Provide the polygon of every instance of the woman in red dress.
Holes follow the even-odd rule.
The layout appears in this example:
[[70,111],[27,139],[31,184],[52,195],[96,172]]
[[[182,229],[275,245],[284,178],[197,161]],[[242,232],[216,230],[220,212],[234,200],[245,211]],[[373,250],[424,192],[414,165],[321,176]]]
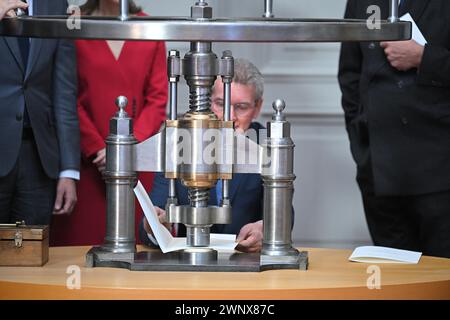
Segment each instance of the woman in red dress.
[[[109,120],[118,110],[115,104],[115,99],[122,94],[130,100],[125,112],[133,119],[134,134],[138,141],[143,141],[158,132],[164,120],[167,100],[167,84],[166,51],[164,42],[150,41],[117,41],[95,40],[76,40],[79,85],[78,112],[80,121],[82,162],[78,187],[78,202],[73,214],[66,216],[54,216],[51,228],[50,243],[55,246],[70,245],[97,245],[103,243],[106,230],[106,187],[101,173],[105,167],[105,140],[109,133]],[[82,13],[101,16],[117,16],[119,12],[119,0],[89,0],[82,8]],[[151,173],[138,174],[140,180],[149,192],[154,177]],[[146,15],[130,0],[130,14]],[[136,230],[142,216],[141,206],[136,205]]]

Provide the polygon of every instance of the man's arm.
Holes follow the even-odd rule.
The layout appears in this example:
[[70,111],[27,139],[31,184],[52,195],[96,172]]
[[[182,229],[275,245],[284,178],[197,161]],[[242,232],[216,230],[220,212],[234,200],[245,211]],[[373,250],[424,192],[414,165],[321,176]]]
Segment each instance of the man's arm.
[[[54,209],[54,214],[69,214],[73,209],[77,201],[76,188],[76,183],[75,179],[78,177],[80,168],[80,138],[78,117],[76,108],[77,92],[76,54],[74,45],[72,41],[61,39],[58,42],[55,54],[53,73],[53,98],[54,114],[56,122],[56,130],[59,144],[60,170],[60,177],[57,187],[57,191]],[[61,1],[61,7],[64,11],[65,7],[64,1]]]
[[77,88],[75,47],[72,42],[67,40],[59,40],[55,56],[53,82],[53,95],[54,111],[59,147],[60,167],[61,173],[58,181],[56,198],[54,208],[54,214],[68,214],[72,212],[77,201],[75,178],[79,176],[80,156],[79,126],[76,106]]
[[439,46],[431,44],[427,44],[424,49],[421,63],[419,67],[418,78],[418,83],[424,85],[443,87],[450,87],[450,51],[446,48]]
[[[359,43],[357,42],[353,42],[349,43],[342,43],[340,55],[338,78],[342,94],[342,106],[345,113],[346,125],[354,119],[358,112],[360,101],[359,90],[359,86],[362,63],[362,55]],[[352,0],[348,0],[345,15],[345,19],[353,19],[357,18],[356,13],[356,1]]]
[[59,40],[55,56],[53,80],[53,100],[57,134],[59,143],[60,157],[60,170],[75,170],[79,171],[80,165],[80,141],[79,124],[76,106],[77,100],[77,88],[76,59],[75,48],[73,42],[68,40]]

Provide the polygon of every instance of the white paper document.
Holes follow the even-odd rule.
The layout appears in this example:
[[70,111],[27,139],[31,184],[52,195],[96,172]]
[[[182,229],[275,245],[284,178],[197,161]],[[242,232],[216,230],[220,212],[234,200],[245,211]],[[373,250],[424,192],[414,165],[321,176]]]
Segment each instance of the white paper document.
[[426,46],[424,45],[427,44],[427,41],[423,35],[421,31],[418,27],[412,16],[408,13],[406,14],[399,19],[402,21],[408,21],[412,23],[412,39],[422,46]]
[[359,247],[355,249],[349,259],[349,260],[354,262],[371,263],[396,263],[413,264],[417,264],[421,257],[422,253],[418,252],[396,249],[384,247],[372,246],[366,246],[362,247]]
[[[162,252],[165,253],[187,248],[186,239],[185,237],[173,237],[167,228],[161,224],[158,217],[154,206],[141,182],[139,181],[134,190],[136,196],[142,208]],[[236,240],[236,235],[226,234],[210,234],[210,247],[219,251],[233,251],[237,245]]]

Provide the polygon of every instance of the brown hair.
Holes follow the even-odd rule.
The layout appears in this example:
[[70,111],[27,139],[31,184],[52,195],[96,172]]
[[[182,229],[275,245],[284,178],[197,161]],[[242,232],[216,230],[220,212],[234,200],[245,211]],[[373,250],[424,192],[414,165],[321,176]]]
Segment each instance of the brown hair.
[[[101,0],[87,0],[85,4],[81,6],[81,11],[83,15],[91,15],[99,6],[99,1]],[[141,7],[137,6],[133,0],[129,0],[129,13],[132,14],[136,14],[142,11]]]

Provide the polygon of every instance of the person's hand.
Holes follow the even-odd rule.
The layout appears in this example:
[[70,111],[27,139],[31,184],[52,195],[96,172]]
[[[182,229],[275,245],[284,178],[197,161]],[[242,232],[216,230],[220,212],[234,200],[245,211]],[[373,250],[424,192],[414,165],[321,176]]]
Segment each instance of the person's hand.
[[55,201],[53,214],[58,215],[70,214],[73,210],[77,202],[76,184],[75,180],[68,178],[59,178],[57,185],[56,199]]
[[380,45],[383,49],[389,62],[392,67],[400,71],[407,71],[414,68],[419,68],[422,61],[424,51],[424,47],[420,45],[414,40],[408,40],[410,41],[387,42],[381,42]]
[[[172,227],[172,224],[167,222],[166,219],[166,211],[158,207],[155,207],[160,223],[162,224],[170,231]],[[146,218],[144,216],[144,228],[147,233],[153,236],[153,232]]]
[[260,252],[262,248],[263,232],[263,223],[261,219],[260,221],[253,223],[248,224],[242,227],[236,241],[239,243],[236,249],[242,252],[251,253]]
[[106,168],[106,148],[104,148],[97,152],[96,157],[93,161],[93,164],[96,165],[100,173],[104,173],[103,172]]
[[19,0],[0,0],[0,20],[2,20],[5,15],[11,17],[12,17],[16,16],[14,10],[12,9],[16,9],[19,8],[24,9],[28,8],[28,4],[23,2]]

